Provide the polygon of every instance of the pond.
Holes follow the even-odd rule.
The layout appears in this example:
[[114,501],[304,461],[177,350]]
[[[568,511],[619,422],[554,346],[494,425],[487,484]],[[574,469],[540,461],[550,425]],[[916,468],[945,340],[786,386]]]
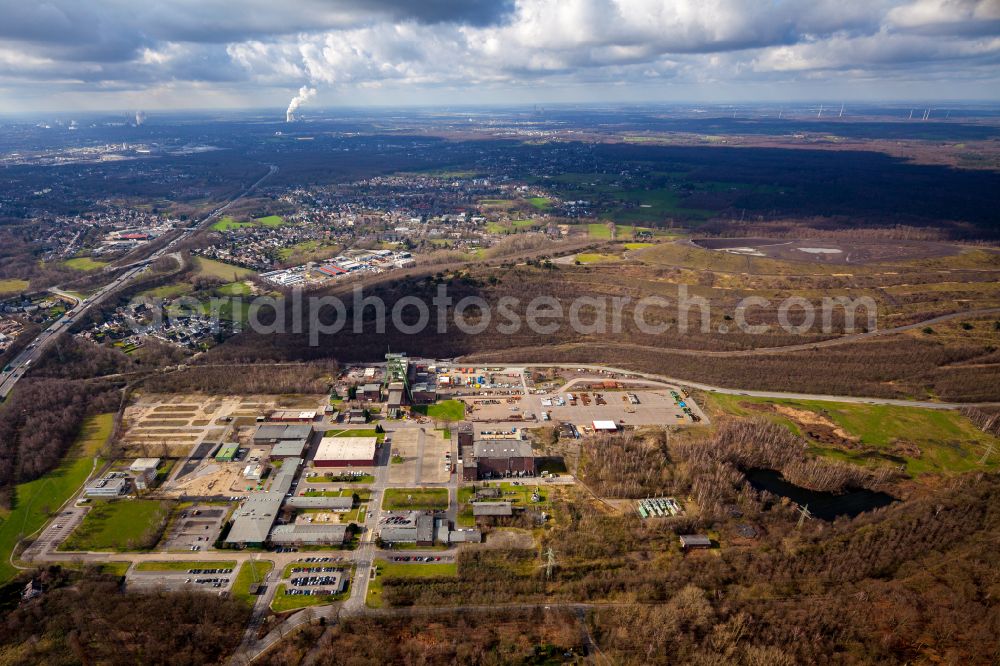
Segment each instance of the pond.
[[744,472],[752,487],[759,491],[765,490],[807,507],[812,515],[824,520],[831,521],[840,516],[854,517],[864,512],[891,504],[897,500],[889,494],[863,489],[849,489],[842,493],[815,491],[798,486],[784,479],[781,473],[772,469],[754,468]]

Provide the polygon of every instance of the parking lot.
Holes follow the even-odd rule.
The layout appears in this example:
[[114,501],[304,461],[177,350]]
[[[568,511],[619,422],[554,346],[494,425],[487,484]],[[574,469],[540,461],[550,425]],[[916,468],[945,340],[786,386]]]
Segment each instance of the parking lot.
[[190,589],[221,593],[229,590],[236,576],[234,569],[230,568],[216,568],[156,571],[150,570],[138,570],[134,568],[128,573],[126,583],[129,588],[137,590],[147,590],[162,589],[172,591]]
[[[523,422],[534,424],[570,422],[583,430],[592,426],[594,421],[612,421],[621,426],[672,425],[690,425],[704,421],[704,415],[699,407],[677,389],[622,385],[614,388],[591,388],[602,379],[594,378],[577,380],[558,390],[539,394],[462,398],[472,407],[470,420],[481,422],[512,424]],[[686,414],[685,407],[691,412]]]
[[451,438],[445,438],[442,432],[428,428],[402,428],[394,431],[391,436],[391,458],[389,472],[389,482],[393,484],[407,484],[444,483],[448,481],[451,473],[445,467],[446,458],[445,453],[451,453]]
[[228,511],[228,507],[206,504],[197,504],[179,510],[165,538],[165,545],[167,550],[178,551],[182,550],[193,551],[209,550],[220,532]]

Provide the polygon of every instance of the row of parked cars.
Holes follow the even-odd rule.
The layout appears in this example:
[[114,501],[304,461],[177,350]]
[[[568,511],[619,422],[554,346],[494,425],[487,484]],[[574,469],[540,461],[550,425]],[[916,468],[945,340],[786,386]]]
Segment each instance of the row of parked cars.
[[291,573],[315,573],[338,572],[344,570],[340,567],[331,567],[327,566],[325,567],[295,567],[291,569]]
[[393,561],[404,562],[431,562],[440,561],[442,558],[439,556],[425,556],[427,557],[417,556],[413,557],[409,556],[396,556],[392,558]]
[[233,569],[229,568],[219,568],[217,569],[189,569],[187,573],[196,575],[203,574],[228,574],[233,572]]
[[[228,578],[221,578],[215,577],[213,578],[199,578],[192,580],[195,584],[206,585],[210,585],[215,588],[220,588],[224,585],[226,585],[230,582]],[[186,582],[191,583],[192,579],[188,578]]]
[[309,589],[294,589],[290,588],[285,590],[285,595],[293,596],[297,595],[312,596],[324,596],[333,594],[332,590],[322,589],[313,590]]
[[306,577],[292,578],[290,582],[292,586],[300,587],[326,585],[335,585],[337,582],[337,578],[330,576],[312,576]]

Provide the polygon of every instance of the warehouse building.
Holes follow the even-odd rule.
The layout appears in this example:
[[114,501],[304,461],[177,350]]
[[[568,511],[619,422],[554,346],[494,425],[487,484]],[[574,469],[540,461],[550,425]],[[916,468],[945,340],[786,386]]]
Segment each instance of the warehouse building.
[[697,549],[707,549],[712,547],[712,542],[706,535],[696,534],[690,534],[688,535],[680,535],[679,538],[682,549],[686,550]]
[[238,444],[234,443],[226,443],[221,445],[215,455],[215,460],[218,462],[231,462],[235,460],[238,454],[239,448]]
[[315,420],[317,413],[315,410],[280,410],[272,412],[268,418],[269,421],[278,422],[290,422],[307,423]]
[[353,497],[303,496],[294,496],[287,499],[285,503],[287,507],[298,509],[321,509],[333,512],[342,513],[349,511],[353,508]]
[[309,523],[305,524],[295,524],[277,525],[270,532],[269,541],[276,545],[340,545],[344,543],[347,537],[347,525],[337,524],[320,524]]
[[137,458],[130,466],[129,471],[135,475],[135,479],[136,489],[143,490],[153,485],[161,461],[160,458]]
[[360,386],[356,395],[358,399],[370,402],[380,402],[382,397],[381,385],[377,383],[368,383]]
[[321,441],[314,459],[314,466],[319,467],[374,467],[377,442],[377,437],[324,437]]
[[513,515],[513,507],[510,501],[487,501],[485,502],[476,502],[472,504],[473,513],[474,517],[509,517]]
[[306,425],[292,425],[266,424],[258,427],[253,436],[253,444],[258,446],[271,445],[272,447],[269,457],[272,459],[304,456],[313,432],[312,426]]
[[277,519],[282,503],[285,498],[284,493],[274,491],[252,494],[239,508],[234,514],[232,526],[225,540],[226,544],[239,547],[254,546],[258,547],[263,545]]
[[595,432],[602,433],[614,433],[618,431],[618,426],[614,421],[608,420],[594,420],[592,424]]
[[[473,460],[472,465],[463,457],[463,479],[474,480],[508,477],[534,476],[536,472],[536,462],[530,443],[522,440],[487,440],[474,442],[473,448]],[[474,472],[476,479],[469,478]]]
[[260,546],[265,542],[280,513],[282,506],[289,494],[296,474],[303,461],[298,458],[287,458],[275,473],[268,491],[250,495],[234,514],[231,529],[225,540],[226,544],[242,547],[249,546]]
[[414,524],[405,526],[386,526],[382,528],[379,534],[382,541],[386,543],[414,543],[418,546],[433,546],[435,536],[435,521],[432,515],[420,514],[415,517]]

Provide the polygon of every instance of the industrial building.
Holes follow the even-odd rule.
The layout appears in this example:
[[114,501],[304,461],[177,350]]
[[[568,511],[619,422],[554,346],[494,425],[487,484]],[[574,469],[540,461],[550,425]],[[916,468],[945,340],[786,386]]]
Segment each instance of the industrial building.
[[270,454],[271,459],[303,456],[313,432],[312,425],[292,425],[266,424],[258,427],[253,436],[252,441],[254,445],[273,445]]
[[469,449],[463,450],[463,481],[471,481],[494,478],[532,476],[536,475],[536,462],[530,443],[523,440],[502,439],[477,441],[473,444],[471,460],[468,454]]
[[146,489],[153,484],[161,461],[160,458],[137,458],[130,466],[129,471],[135,475],[135,480],[136,488],[142,490]]
[[614,421],[608,420],[594,420],[592,424],[595,432],[600,433],[614,433],[618,431],[618,426]]
[[382,541],[386,543],[414,543],[419,546],[433,546],[435,536],[435,521],[432,515],[420,514],[415,517],[414,524],[403,526],[396,526],[390,525],[382,528],[379,534]]
[[270,532],[269,541],[274,544],[287,545],[340,545],[345,542],[349,526],[341,524],[323,524],[307,523],[305,524],[295,524],[277,525]]
[[268,418],[269,421],[278,422],[288,422],[307,423],[315,420],[317,413],[315,410],[280,410],[272,412]]
[[476,517],[509,517],[513,515],[513,507],[511,502],[505,501],[488,501],[484,502],[476,502],[472,504],[473,514]]
[[321,509],[333,512],[342,513],[349,511],[353,508],[353,497],[305,496],[294,496],[286,500],[285,506],[297,509]]
[[271,529],[276,522],[282,506],[288,495],[302,460],[297,458],[287,458],[275,473],[268,491],[252,494],[234,513],[232,526],[225,540],[226,544],[243,547],[248,546],[260,546],[265,542]]
[[708,536],[697,534],[692,534],[690,535],[680,535],[679,538],[681,547],[685,550],[698,549],[706,549],[712,547],[712,543]]
[[238,454],[239,448],[238,444],[234,443],[223,443],[214,456],[217,462],[231,462],[235,460]]
[[371,402],[380,402],[382,397],[381,385],[377,383],[368,383],[361,386],[358,390],[356,396],[359,400]]
[[314,466],[319,467],[341,467],[374,466],[377,442],[377,437],[324,437],[320,443],[314,459]]
[[260,546],[264,544],[272,527],[277,519],[285,494],[273,491],[268,491],[249,496],[234,514],[231,529],[225,539],[226,544],[243,547],[248,546]]

